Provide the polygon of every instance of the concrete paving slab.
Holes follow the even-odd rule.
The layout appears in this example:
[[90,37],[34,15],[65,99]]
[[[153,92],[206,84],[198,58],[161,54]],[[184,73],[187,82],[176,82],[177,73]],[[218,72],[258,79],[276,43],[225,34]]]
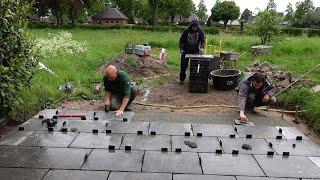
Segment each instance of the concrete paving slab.
[[134,150],[155,150],[159,151],[163,148],[167,148],[168,151],[171,151],[170,136],[166,135],[144,135],[130,134],[126,134],[124,138],[123,142],[121,145],[121,149],[125,149],[126,146],[132,146],[130,147]]
[[75,140],[71,143],[69,147],[76,148],[105,148],[105,149],[109,148],[110,145],[115,147],[115,149],[119,149],[120,147],[123,135],[121,134],[113,134],[99,133],[95,134],[91,133],[80,133]]
[[133,134],[137,134],[137,131],[142,131],[144,135],[148,133],[149,123],[150,122],[137,122],[129,121],[131,122],[114,121],[110,121],[112,122],[108,122],[106,129],[107,131],[110,130],[111,130],[111,133],[119,133],[123,134],[128,133]]
[[5,145],[16,146],[23,142],[26,138],[34,132],[35,131],[22,131],[14,130],[12,131],[3,137],[0,138],[0,145]]
[[50,170],[43,179],[44,180],[86,180],[90,179],[95,180],[106,180],[109,174],[109,172],[107,171],[91,171],[73,170]]
[[[25,128],[24,129],[24,131],[48,131],[48,128],[46,124],[42,124],[42,119],[37,119],[34,118],[30,119],[22,124],[23,125],[18,126],[18,128],[21,127]],[[59,131],[61,128],[63,123],[64,122],[59,120],[58,122],[57,120],[57,124],[53,127],[52,126],[53,131]]]
[[5,180],[31,180],[29,179],[36,180],[41,180],[42,178],[48,170],[49,169],[36,169],[18,168],[0,168],[0,179]]
[[39,168],[60,169],[80,169],[81,165],[83,164],[85,155],[88,154],[91,150],[80,149],[62,148],[40,148],[38,152],[39,153],[33,153],[32,155],[28,155],[30,158],[22,164],[22,167]]
[[142,169],[142,172],[151,172],[172,173],[185,173],[198,174],[202,174],[202,171],[200,166],[198,154],[197,153],[185,152],[178,153],[174,152],[167,152],[151,151],[147,151],[145,154],[144,161]]
[[[263,155],[264,153],[266,156],[269,151],[275,152],[274,151],[265,140],[266,139],[257,139],[237,138],[220,138],[218,139],[222,141],[222,147],[225,153],[227,153],[231,154],[233,150],[235,150],[239,151],[239,154],[259,154]],[[249,145],[253,148],[251,149],[244,149],[242,148],[244,144]]]
[[156,132],[156,134],[171,135],[180,135],[184,136],[186,132],[189,133],[191,134],[189,135],[193,135],[192,133],[191,124],[178,123],[174,123],[156,122],[151,122],[150,125],[149,133],[154,132]]
[[289,155],[304,156],[320,156],[320,148],[310,140],[301,140],[303,141],[297,140],[283,140],[267,139],[267,141],[272,143],[273,144],[273,148],[278,154],[282,155],[284,151],[285,152],[289,152],[291,154]]
[[292,178],[279,178],[263,177],[254,177],[240,176],[235,177],[238,179],[236,180],[298,180],[300,179]]
[[22,164],[30,158],[33,154],[37,154],[38,153],[40,149],[39,148],[31,147],[25,147],[7,146],[0,146],[0,167],[21,167]]
[[141,170],[143,156],[144,152],[142,151],[131,151],[117,150],[113,151],[97,149],[94,149],[86,162],[83,166],[82,169],[93,170],[99,170],[120,171],[131,171],[140,172]]
[[202,162],[202,166],[204,174],[230,175],[256,176],[265,176],[263,172],[257,163],[251,155],[246,155],[240,154],[236,155],[228,154],[222,154],[204,153],[200,153],[200,155]]
[[[87,121],[88,120],[92,120],[93,118],[94,111],[90,110],[78,110],[60,109],[46,109],[42,111],[40,111],[36,116],[35,114],[34,118],[39,118],[39,115],[41,115],[45,118],[53,118],[54,115],[57,115],[56,113],[58,110],[58,115],[59,115],[66,114],[81,114],[85,115]],[[59,117],[60,120],[80,120],[80,118],[75,118],[71,117],[65,118]]]
[[101,133],[105,132],[107,122],[96,121],[88,120],[68,120],[62,122],[66,122],[65,125],[60,128],[60,132],[62,128],[67,128],[67,131],[82,132],[92,133],[93,130],[98,130],[99,133]]
[[231,125],[221,125],[203,124],[193,124],[192,127],[193,127],[193,131],[195,135],[199,133],[202,133],[202,136],[208,136],[225,137],[230,137],[231,133],[232,135],[236,135],[237,138],[238,136],[238,135],[236,131],[235,131],[233,126]]
[[319,168],[306,157],[298,156],[274,156],[258,155],[254,155],[254,157],[268,177],[277,177],[298,178],[320,178],[320,168]]
[[251,127],[247,126],[236,126],[236,129],[239,135],[239,136],[244,138],[248,135],[252,135],[253,138],[271,138],[276,139],[277,136],[283,136],[275,127],[269,126],[255,126]]
[[68,147],[69,145],[75,138],[78,134],[78,133],[69,132],[65,133],[59,132],[37,131],[34,131],[32,134],[27,137],[24,141],[19,144],[19,146],[30,146],[49,147]]
[[309,158],[316,166],[320,168],[320,157],[309,157]]
[[172,180],[172,175],[167,173],[144,173],[126,172],[111,172],[109,177],[108,180]]
[[235,180],[237,179],[233,176],[226,176],[210,175],[199,175],[183,174],[174,174],[173,176],[173,180]]
[[115,115],[115,111],[111,111],[107,113],[103,111],[96,111],[96,115],[94,116],[98,117],[98,120],[101,121],[123,121],[124,118],[128,120],[126,121],[131,121],[132,117],[133,117],[134,113],[129,111],[125,111],[123,116],[117,116]]
[[308,137],[306,136],[297,129],[294,127],[285,127],[277,126],[275,127],[279,130],[280,129],[282,130],[282,134],[287,138],[285,139],[296,139],[297,136],[301,136],[304,139],[308,139]]
[[[216,137],[207,137],[189,136],[172,136],[172,149],[174,152],[177,148],[183,150],[181,151],[198,152],[216,152],[217,149],[222,150],[221,146],[219,144],[218,138]],[[196,143],[197,147],[195,148],[193,148],[185,144],[188,141],[195,143]]]

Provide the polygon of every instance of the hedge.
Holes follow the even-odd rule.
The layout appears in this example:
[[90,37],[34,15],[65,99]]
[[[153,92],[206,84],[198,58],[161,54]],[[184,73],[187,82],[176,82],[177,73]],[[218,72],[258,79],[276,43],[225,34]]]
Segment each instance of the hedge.
[[[134,25],[130,24],[123,26],[118,25],[109,27],[99,25],[87,24],[80,24],[80,25],[75,26],[79,28],[92,29],[124,29],[141,30],[154,31],[169,32],[167,31],[176,32],[182,32],[188,27],[186,26],[180,26],[176,25],[168,26],[156,26],[138,25]],[[59,26],[57,25],[45,23],[30,23],[28,27],[31,28],[41,29],[42,28],[74,28],[74,26],[68,25]],[[219,28],[213,27],[201,27],[205,33],[210,34],[219,34],[220,30]]]
[[283,28],[282,30],[284,34],[286,34],[290,36],[298,36],[307,35],[309,37],[320,36],[320,29],[303,28]]

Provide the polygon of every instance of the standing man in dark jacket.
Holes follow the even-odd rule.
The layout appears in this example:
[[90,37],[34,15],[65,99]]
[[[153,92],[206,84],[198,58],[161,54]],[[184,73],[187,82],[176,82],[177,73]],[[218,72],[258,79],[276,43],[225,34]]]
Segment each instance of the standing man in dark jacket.
[[245,115],[245,111],[249,112],[250,113],[254,112],[254,107],[257,107],[265,105],[272,105],[276,103],[276,99],[274,96],[277,90],[277,88],[276,87],[272,85],[271,79],[265,75],[261,73],[258,72],[253,75],[243,79],[240,84],[239,86],[238,103],[240,114],[240,120],[246,120],[247,118]]
[[189,61],[189,60],[185,58],[186,53],[187,54],[204,54],[204,50],[205,38],[204,34],[200,27],[200,24],[198,20],[193,20],[190,25],[183,33],[181,36],[179,44],[180,48],[181,57],[180,76],[180,84],[184,84],[183,83],[186,77],[186,71],[188,67]]

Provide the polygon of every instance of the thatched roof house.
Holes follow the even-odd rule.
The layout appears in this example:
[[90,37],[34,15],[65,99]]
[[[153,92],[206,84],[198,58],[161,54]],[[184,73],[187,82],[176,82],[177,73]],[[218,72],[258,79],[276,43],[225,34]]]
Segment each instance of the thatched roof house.
[[104,10],[96,14],[92,17],[92,20],[94,24],[99,24],[107,26],[121,25],[125,25],[128,24],[128,20],[129,20],[127,16],[122,13],[117,9],[115,8],[111,8],[109,7]]

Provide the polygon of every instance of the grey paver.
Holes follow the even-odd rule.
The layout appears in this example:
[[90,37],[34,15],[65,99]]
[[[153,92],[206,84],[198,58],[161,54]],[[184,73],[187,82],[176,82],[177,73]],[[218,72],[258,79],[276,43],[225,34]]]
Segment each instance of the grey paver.
[[[52,118],[55,114],[56,116],[56,111],[58,111],[58,115],[67,114],[81,114],[85,115],[86,119],[87,120],[91,120],[93,119],[93,115],[94,111],[90,110],[79,110],[61,109],[45,109],[37,114],[37,115],[33,117],[38,119],[39,115],[43,115],[45,119],[46,118]],[[78,118],[69,117],[63,118],[61,116],[60,120],[70,120],[81,119],[77,117]]]
[[30,180],[30,179],[34,180],[38,180],[42,179],[42,178],[48,170],[49,169],[36,169],[18,168],[0,168],[0,179],[5,180]]
[[81,165],[83,164],[85,155],[89,154],[90,150],[81,149],[61,148],[40,148],[38,152],[27,156],[31,157],[21,165],[23,166],[21,167],[37,168],[41,168],[60,169],[80,169]]
[[133,112],[125,111],[123,116],[116,116],[114,111],[111,111],[107,113],[103,111],[96,111],[96,117],[98,117],[99,121],[114,121],[112,120],[119,121],[123,121],[123,118],[125,118],[128,120],[126,121],[131,121],[132,118],[134,113]]
[[106,124],[107,122],[98,121],[86,120],[67,120],[62,122],[66,122],[66,123],[62,128],[61,126],[59,130],[61,130],[63,128],[67,128],[68,131],[82,132],[86,132],[90,133],[94,130],[99,130],[97,131],[101,133],[104,132],[106,128]]
[[[256,139],[238,138],[219,138],[219,141],[220,139],[222,143],[222,147],[225,153],[232,153],[233,150],[238,150],[240,154],[263,154],[267,155],[268,151],[270,151],[274,152],[274,151],[268,144],[265,140],[266,139]],[[243,149],[242,147],[244,144],[249,145],[253,148],[251,150],[247,149]]]
[[75,140],[71,143],[69,147],[76,148],[109,148],[109,146],[113,146],[116,148],[114,149],[119,149],[120,147],[123,135],[121,134],[115,134],[97,133],[98,134],[90,133],[80,133]]
[[90,155],[88,159],[82,168],[82,169],[93,170],[99,170],[120,171],[134,171],[139,172],[141,169],[142,163],[142,159],[144,152],[142,151],[129,151],[119,150],[113,151],[98,149],[94,149]]
[[248,135],[252,135],[253,138],[265,138],[276,139],[277,136],[282,136],[282,135],[275,127],[269,126],[236,126],[237,131],[239,135],[239,136],[244,138]]
[[274,156],[258,155],[254,155],[255,158],[259,164],[266,174],[267,176],[272,177],[278,177],[299,178],[320,178],[320,169],[314,164],[306,157],[298,156],[288,156],[290,157],[282,156]]
[[173,180],[235,180],[237,179],[233,176],[226,176],[210,175],[199,175],[183,174],[174,174],[173,176]]
[[125,146],[132,146],[130,147],[134,150],[156,150],[160,151],[163,148],[167,148],[169,152],[171,150],[170,137],[171,136],[165,135],[154,135],[156,136],[150,135],[144,135],[130,134],[126,134],[124,138],[123,142],[121,146],[121,149],[125,149]]
[[12,131],[3,137],[0,138],[0,145],[7,145],[16,146],[23,142],[26,138],[34,132],[35,131],[20,131],[14,130]]
[[66,133],[58,132],[38,131],[34,131],[32,134],[27,137],[24,141],[19,144],[19,146],[32,146],[51,147],[68,147],[69,145],[75,138],[78,134],[79,133],[74,133],[70,132]]
[[284,127],[276,126],[276,127],[279,131],[280,127],[282,129],[282,133],[286,138],[287,139],[296,139],[297,136],[302,136],[304,140],[305,139],[308,139],[308,137],[307,137],[297,129],[294,127]]
[[202,133],[203,136],[208,136],[225,137],[230,137],[231,133],[233,135],[239,136],[238,135],[234,129],[235,128],[231,125],[222,125],[204,124],[193,124],[193,130],[194,134],[201,133]]
[[156,134],[171,135],[185,135],[186,131],[188,134],[189,132],[191,136],[192,135],[191,124],[175,123],[157,122],[151,122],[150,125],[149,133],[154,132],[156,132]]
[[127,172],[111,172],[110,176],[109,176],[108,180],[172,180],[172,175],[167,173],[145,173]]
[[240,176],[235,177],[238,179],[236,180],[298,180],[300,179],[292,178],[280,178],[264,177],[254,177]]
[[111,130],[112,133],[126,133],[137,134],[137,131],[141,131],[144,133],[142,134],[147,134],[149,126],[149,123],[147,122],[135,122],[131,121],[127,122],[117,121],[113,121],[109,122],[106,128],[106,130]]
[[[34,118],[30,119],[19,126],[19,127],[23,127],[25,131],[48,131],[48,128],[46,124],[42,124],[42,119],[39,119]],[[57,120],[57,124],[53,127],[52,126],[53,131],[59,131],[61,129],[63,122],[59,120],[58,122]]]
[[[219,149],[222,149],[220,145],[217,137],[209,137],[185,136],[172,136],[172,150],[175,151],[175,149],[179,148],[183,151],[198,152],[214,152]],[[193,143],[196,143],[197,147],[198,148],[193,148],[187,145],[186,146],[186,142],[189,141]]]
[[251,155],[245,155],[241,154],[237,155],[227,154],[220,154],[204,153],[200,153],[200,155],[202,162],[202,167],[205,175],[206,174],[231,175],[235,175],[256,176],[264,176],[264,174],[257,163]]
[[198,174],[202,174],[202,173],[199,160],[198,155],[197,153],[185,152],[178,153],[174,152],[167,152],[151,151],[147,151],[145,154],[143,166],[142,171],[145,172],[153,172],[174,173],[185,173]]
[[278,154],[282,154],[284,152],[288,152],[291,154],[289,155],[306,156],[320,156],[320,150],[318,146],[309,140],[301,140],[303,141],[297,140],[283,140],[267,139],[267,141],[272,143],[273,144],[273,148]]
[[74,170],[50,170],[46,175],[43,180],[86,180],[90,179],[95,180],[106,180],[108,176],[109,172],[107,171],[92,171]]
[[27,161],[30,157],[31,156],[38,153],[40,150],[40,148],[32,147],[25,147],[7,146],[0,146],[0,167],[21,167],[22,164]]
[[320,168],[320,157],[309,157],[310,160],[319,168]]

